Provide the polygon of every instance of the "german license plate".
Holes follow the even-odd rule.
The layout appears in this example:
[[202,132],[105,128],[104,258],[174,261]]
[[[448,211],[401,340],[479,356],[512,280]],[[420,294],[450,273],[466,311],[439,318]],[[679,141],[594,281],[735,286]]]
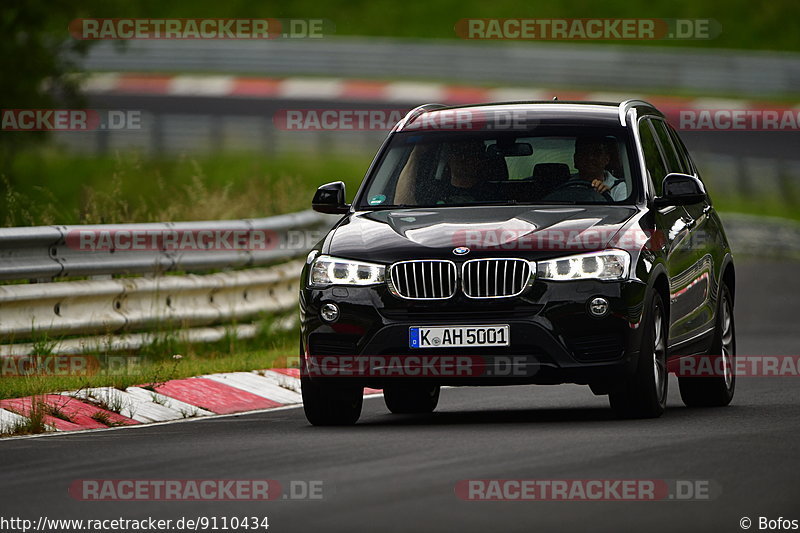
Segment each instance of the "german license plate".
[[435,348],[458,347],[477,347],[510,346],[509,325],[492,325],[490,326],[421,326],[409,328],[409,348]]

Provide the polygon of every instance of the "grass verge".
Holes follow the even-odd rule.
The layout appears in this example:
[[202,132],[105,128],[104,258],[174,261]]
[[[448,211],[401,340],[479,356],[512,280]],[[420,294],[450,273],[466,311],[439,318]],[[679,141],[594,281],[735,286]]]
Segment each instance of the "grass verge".
[[204,156],[148,157],[133,151],[104,156],[72,155],[52,146],[31,148],[16,155],[0,180],[0,226],[27,226],[61,224],[99,224],[197,220],[218,220],[260,217],[308,209],[314,190],[323,183],[344,180],[352,197],[364,174],[372,157],[339,156],[313,157],[289,154],[272,157],[258,154],[224,153]]
[[[796,20],[797,6],[793,0],[773,0],[767,3],[756,3],[745,0],[729,0],[724,3],[718,0],[651,0],[647,2],[624,0],[606,0],[601,3],[591,0],[574,0],[570,2],[520,2],[516,0],[497,0],[490,2],[475,0],[455,0],[394,2],[369,0],[330,0],[323,2],[312,0],[295,0],[291,2],[254,2],[247,0],[233,0],[226,2],[199,0],[193,2],[191,15],[184,4],[150,0],[109,5],[92,0],[74,18],[98,16],[96,12],[103,12],[108,17],[180,18],[188,16],[266,18],[323,18],[335,25],[335,35],[396,36],[414,38],[456,38],[454,27],[460,18],[643,18],[715,19],[721,26],[721,33],[712,39],[687,40],[599,41],[619,45],[634,44],[679,47],[684,46],[773,50],[800,50],[800,45],[790,20]],[[70,21],[64,19],[62,27]]]
[[278,331],[264,327],[257,337],[252,339],[236,339],[231,336],[216,343],[204,344],[191,344],[175,341],[157,343],[135,353],[124,353],[118,354],[125,364],[101,369],[92,375],[68,375],[46,372],[17,376],[0,373],[0,400],[97,387],[114,387],[122,390],[131,386],[141,386],[151,388],[170,380],[212,373],[246,371],[293,366],[295,362],[299,332],[296,328]]

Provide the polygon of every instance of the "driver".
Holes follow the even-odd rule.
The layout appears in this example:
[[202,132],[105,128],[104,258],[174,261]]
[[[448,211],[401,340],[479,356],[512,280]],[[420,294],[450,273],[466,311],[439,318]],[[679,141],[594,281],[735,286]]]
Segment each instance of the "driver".
[[600,137],[580,137],[575,140],[574,165],[578,172],[571,175],[571,180],[581,179],[589,182],[598,193],[608,196],[615,201],[624,200],[628,195],[627,186],[624,180],[615,177],[606,168],[611,160],[611,149],[607,139]]

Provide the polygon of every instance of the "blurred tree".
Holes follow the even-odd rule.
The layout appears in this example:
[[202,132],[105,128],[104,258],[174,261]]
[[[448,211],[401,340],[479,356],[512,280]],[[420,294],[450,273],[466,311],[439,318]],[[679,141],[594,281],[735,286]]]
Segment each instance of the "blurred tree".
[[[92,7],[89,2],[82,5],[76,2],[63,0],[4,0],[0,6],[0,70],[3,74],[3,80],[0,84],[0,109],[18,109],[81,106],[81,99],[77,92],[79,79],[71,73],[76,71],[75,61],[85,54],[93,42],[76,40],[69,35],[67,23]],[[12,158],[23,146],[41,140],[46,133],[0,131],[0,198],[4,198],[7,184],[14,182]]]

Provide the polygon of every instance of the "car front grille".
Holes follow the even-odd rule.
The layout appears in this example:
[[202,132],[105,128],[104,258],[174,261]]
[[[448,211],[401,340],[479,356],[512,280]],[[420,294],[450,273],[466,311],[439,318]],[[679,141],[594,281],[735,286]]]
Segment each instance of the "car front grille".
[[473,298],[498,298],[516,296],[524,290],[530,278],[531,268],[529,262],[523,259],[491,258],[487,259],[476,259],[465,262],[462,267],[462,288],[466,296]]
[[443,260],[413,260],[399,262],[391,265],[389,278],[390,288],[395,294],[408,299],[446,299],[452,297],[455,293],[457,285],[457,269],[453,261]]

